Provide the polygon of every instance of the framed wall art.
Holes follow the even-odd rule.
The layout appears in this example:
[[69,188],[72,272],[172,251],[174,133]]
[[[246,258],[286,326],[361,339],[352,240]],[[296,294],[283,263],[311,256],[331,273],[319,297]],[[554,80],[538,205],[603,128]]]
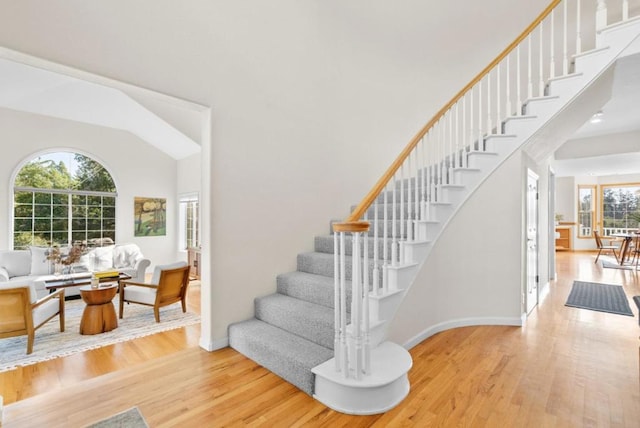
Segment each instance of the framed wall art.
[[134,197],[134,236],[138,237],[147,236],[166,236],[166,198]]

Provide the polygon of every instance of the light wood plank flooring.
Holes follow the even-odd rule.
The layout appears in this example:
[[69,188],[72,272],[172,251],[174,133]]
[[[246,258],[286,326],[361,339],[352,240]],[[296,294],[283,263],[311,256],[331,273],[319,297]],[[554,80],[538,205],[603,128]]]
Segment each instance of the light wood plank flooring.
[[134,406],[138,407],[152,427],[293,426],[368,427],[406,426],[567,427],[640,427],[639,329],[636,306],[630,301],[635,318],[566,307],[564,305],[574,279],[623,285],[627,296],[640,295],[636,273],[602,268],[593,263],[594,254],[558,252],[558,280],[551,284],[549,293],[532,313],[524,327],[466,327],[443,332],[426,340],[410,351],[415,364],[410,373],[411,392],[399,407],[383,415],[356,417],[333,412],[271,373],[229,348],[210,353],[197,348],[199,327],[189,327],[42,363],[0,374],[0,392],[5,400],[4,427],[79,427]]

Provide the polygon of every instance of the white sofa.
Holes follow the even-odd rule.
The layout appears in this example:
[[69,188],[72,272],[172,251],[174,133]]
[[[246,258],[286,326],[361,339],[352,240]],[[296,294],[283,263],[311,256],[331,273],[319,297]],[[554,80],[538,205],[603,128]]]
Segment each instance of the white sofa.
[[[9,283],[21,283],[34,286],[38,299],[50,293],[45,287],[45,280],[54,279],[53,270],[53,265],[46,257],[48,248],[31,246],[29,250],[12,250],[0,251],[0,284]],[[146,270],[150,265],[150,260],[145,258],[136,244],[117,244],[93,248],[81,257],[80,262],[73,266],[74,273],[66,273],[70,276],[86,276],[88,272],[111,270],[117,270],[131,276],[132,280],[144,282]],[[79,295],[78,287],[66,287],[65,296]]]

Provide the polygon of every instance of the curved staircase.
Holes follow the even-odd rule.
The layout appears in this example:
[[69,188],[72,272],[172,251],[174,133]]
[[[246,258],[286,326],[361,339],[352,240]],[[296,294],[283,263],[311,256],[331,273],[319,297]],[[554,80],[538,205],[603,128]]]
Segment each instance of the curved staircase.
[[[397,405],[409,392],[408,373],[412,364],[411,356],[403,347],[387,340],[387,329],[408,289],[451,219],[462,209],[466,199],[514,152],[522,150],[544,157],[553,152],[563,136],[569,135],[605,102],[611,86],[616,59],[627,52],[639,52],[640,18],[625,19],[619,24],[599,27],[594,35],[593,49],[567,57],[563,72],[540,79],[535,97],[531,85],[531,72],[522,81],[523,101],[515,101],[516,93],[505,102],[498,91],[497,101],[508,115],[495,118],[501,107],[486,107],[489,118],[481,115],[483,88],[488,99],[492,80],[500,88],[510,88],[499,79],[509,79],[520,59],[520,46],[529,43],[529,69],[532,69],[531,40],[535,31],[543,32],[541,27],[561,7],[567,15],[566,2],[554,1],[514,45],[446,107],[416,137],[364,201],[353,209],[353,214],[346,222],[334,222],[329,234],[315,238],[314,252],[298,254],[296,271],[277,276],[277,293],[255,299],[255,318],[229,326],[229,342],[232,347],[335,410],[353,414],[381,413]],[[461,110],[463,119],[478,114],[480,125],[477,129],[471,124],[465,132],[457,132]],[[602,10],[598,8],[595,21],[602,23]],[[432,149],[442,139],[444,144]]]

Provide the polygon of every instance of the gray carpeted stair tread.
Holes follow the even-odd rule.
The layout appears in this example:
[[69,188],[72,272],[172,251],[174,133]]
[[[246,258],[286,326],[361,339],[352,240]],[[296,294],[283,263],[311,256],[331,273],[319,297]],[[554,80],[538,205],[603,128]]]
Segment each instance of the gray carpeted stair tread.
[[[324,236],[316,236],[314,239],[314,248],[315,252],[334,254],[334,239],[333,235],[326,235]],[[351,236],[346,236],[345,243],[345,254],[351,256],[353,247]],[[368,249],[369,257],[372,258],[374,254],[376,240],[371,236],[368,241]],[[377,241],[378,249],[378,258],[383,260],[384,248],[384,239],[379,237]],[[387,240],[387,250],[389,256],[391,253],[392,239],[388,238]],[[363,251],[364,245],[361,241],[360,247]]]
[[302,337],[319,345],[332,349],[334,340],[334,310],[325,306],[319,305],[278,293],[260,297],[255,299],[255,317],[260,320]]
[[[334,255],[332,254],[317,252],[309,252],[307,253],[302,253],[297,255],[297,267],[298,271],[321,275],[333,278],[334,270]],[[345,275],[347,281],[352,279],[352,256],[345,256]],[[369,258],[369,265],[368,274],[370,286],[372,282],[374,261]],[[379,283],[382,284],[382,270],[383,262],[379,259]]]
[[333,357],[333,351],[303,338],[254,318],[245,321],[229,325],[229,343],[231,347],[289,382],[308,394],[313,396],[315,379],[311,369]]
[[[282,274],[277,277],[277,289],[279,293],[302,300],[331,308],[334,308],[334,278],[305,272],[296,271]],[[349,305],[351,300],[351,281],[346,282],[347,305]]]

